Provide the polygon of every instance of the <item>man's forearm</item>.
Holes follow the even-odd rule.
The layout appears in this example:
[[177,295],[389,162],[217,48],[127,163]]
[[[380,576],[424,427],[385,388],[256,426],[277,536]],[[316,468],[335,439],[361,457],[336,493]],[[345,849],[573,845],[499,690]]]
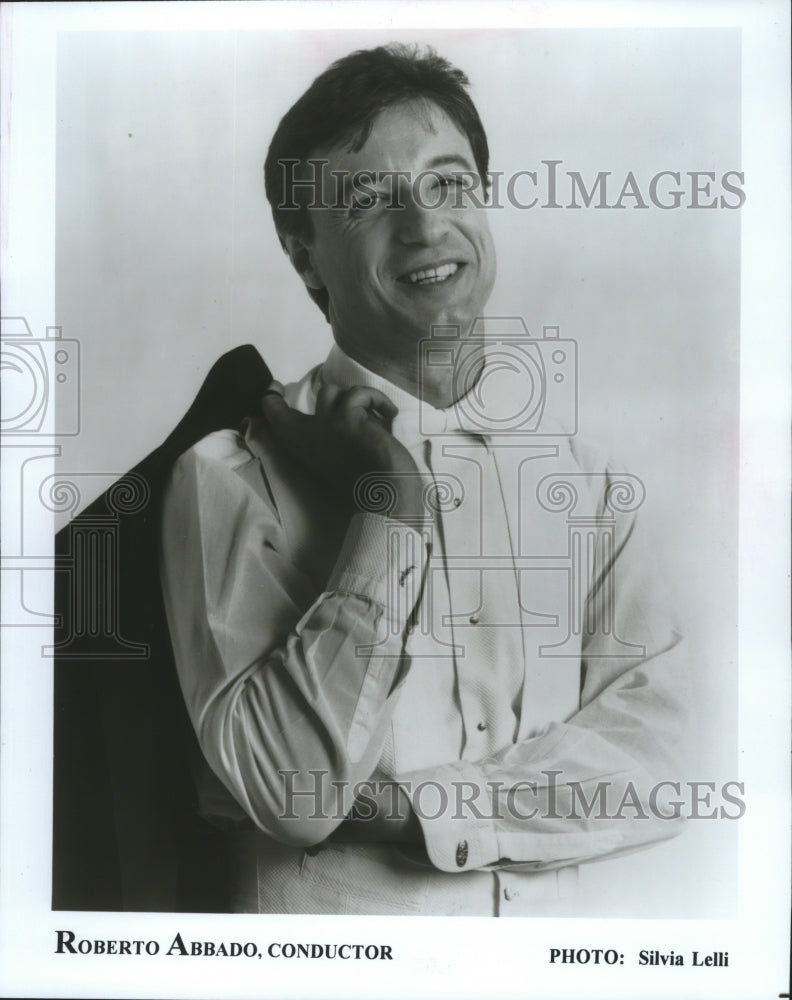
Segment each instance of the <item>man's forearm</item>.
[[[279,519],[266,502],[252,496],[244,481],[220,463],[189,454],[179,461],[164,506],[163,586],[179,676],[187,707],[209,764],[247,814],[272,837],[292,842],[320,842],[339,824],[354,800],[351,790],[340,805],[321,801],[315,810],[312,798],[314,775],[320,773],[332,799],[334,780],[350,788],[369,778],[379,761],[396,690],[408,667],[403,635],[420,592],[424,561],[422,536],[403,525],[372,514],[354,516],[323,593],[308,607],[305,598],[315,586],[293,564]],[[229,586],[228,567],[233,567],[234,586]]]
[[392,842],[419,845],[423,845],[424,839],[420,824],[404,791],[395,781],[371,781],[366,783],[351,812],[331,837],[334,841],[355,842]]

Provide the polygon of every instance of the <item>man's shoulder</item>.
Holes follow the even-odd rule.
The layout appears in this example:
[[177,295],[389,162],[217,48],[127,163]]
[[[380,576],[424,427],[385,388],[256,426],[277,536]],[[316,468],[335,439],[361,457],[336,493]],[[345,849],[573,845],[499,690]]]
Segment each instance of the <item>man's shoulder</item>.
[[535,445],[543,445],[555,448],[555,461],[559,472],[564,471],[574,474],[586,473],[591,474],[602,473],[620,466],[609,448],[599,441],[580,434],[577,429],[550,412],[542,414],[541,425],[531,436]]
[[556,497],[560,500],[559,490],[566,490],[571,498],[576,497],[576,503],[587,497],[592,509],[601,513],[605,510],[626,512],[636,510],[643,502],[645,491],[641,479],[612,448],[601,442],[576,435],[567,435],[561,439],[553,471],[545,480],[544,484],[547,489],[556,491]]
[[189,470],[198,471],[202,470],[220,472],[224,470],[235,472],[254,460],[253,456],[245,441],[243,428],[234,429],[228,428],[214,431],[206,435],[181,454],[174,464],[174,471],[186,472]]
[[187,496],[202,507],[211,506],[212,497],[218,499],[224,506],[253,504],[258,509],[262,504],[279,517],[283,509],[303,505],[316,493],[316,484],[308,472],[278,446],[264,417],[247,417],[238,428],[217,430],[202,438],[179,456],[172,469],[167,492],[168,497]]
[[260,431],[255,436],[255,445],[251,437],[251,419],[246,419],[239,428],[227,428],[214,431],[203,437],[179,456],[175,462],[170,474],[166,496],[171,497],[186,491],[191,495],[195,494],[204,503],[209,495],[222,495],[228,500],[231,494],[238,495],[240,501],[252,492],[267,503],[272,504],[271,480],[274,457],[270,460],[268,436]]
[[570,461],[575,467],[577,471],[593,476],[615,472],[622,466],[609,447],[598,441],[577,435],[569,435],[564,438],[564,446],[561,450],[562,455],[565,451]]
[[540,442],[556,446],[556,462],[559,472],[567,471],[573,474],[583,474],[596,475],[621,468],[619,462],[609,447],[598,441],[581,435],[556,420],[544,418]]
[[227,428],[214,431],[203,437],[181,455],[179,460],[189,458],[197,462],[218,463],[233,467],[240,462],[244,462],[251,457],[250,453],[245,444],[243,430],[239,428],[235,429]]

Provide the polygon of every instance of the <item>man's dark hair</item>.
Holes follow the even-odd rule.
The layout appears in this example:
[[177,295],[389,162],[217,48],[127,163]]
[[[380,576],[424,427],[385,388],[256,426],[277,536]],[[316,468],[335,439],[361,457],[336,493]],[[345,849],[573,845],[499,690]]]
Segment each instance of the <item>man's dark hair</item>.
[[[478,113],[466,89],[470,85],[467,76],[430,48],[421,53],[418,47],[394,43],[385,46],[357,51],[335,62],[317,78],[281,120],[270,144],[264,167],[266,193],[281,244],[285,235],[294,235],[308,241],[311,235],[310,220],[304,198],[296,198],[287,188],[283,161],[299,161],[292,176],[298,176],[307,160],[344,145],[356,152],[365,144],[377,116],[386,108],[409,101],[431,102],[440,108],[469,141],[482,185],[486,190],[489,153],[486,135]],[[329,298],[326,289],[307,290],[328,318]],[[288,203],[299,207],[284,208]]]

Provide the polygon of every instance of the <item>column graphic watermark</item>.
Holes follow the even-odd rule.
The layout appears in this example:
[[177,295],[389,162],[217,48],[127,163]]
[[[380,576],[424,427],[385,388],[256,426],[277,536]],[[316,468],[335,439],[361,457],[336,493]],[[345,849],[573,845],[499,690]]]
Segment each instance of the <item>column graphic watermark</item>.
[[[535,645],[535,655],[542,658],[580,657],[584,644],[595,657],[644,657],[645,645],[620,638],[617,625],[619,519],[632,515],[645,502],[646,487],[634,473],[582,472],[568,443],[578,432],[580,423],[578,345],[555,325],[543,326],[540,336],[532,336],[523,317],[479,317],[467,332],[454,325],[437,325],[419,346],[419,428],[429,447],[430,479],[424,489],[424,540],[433,553],[419,607],[409,630],[431,638],[431,645],[410,643],[411,656],[464,657],[470,629],[521,629]],[[355,496],[358,509],[391,519],[389,593],[402,613],[418,591],[399,589],[399,568],[403,563],[403,519],[398,520],[398,490],[388,490],[373,472],[359,481]],[[493,574],[513,575],[518,601],[482,610]],[[359,650],[361,654],[401,655],[388,636]],[[430,403],[437,385],[449,386],[453,404],[441,412]],[[396,614],[393,629],[399,629],[405,614]],[[531,629],[541,629],[541,638],[530,639]],[[541,544],[536,545],[537,525],[542,526]],[[492,593],[505,592],[493,584]]]
[[[80,434],[81,414],[80,343],[76,339],[64,337],[60,326],[47,326],[44,337],[36,337],[24,316],[1,318],[0,373],[2,380],[2,416],[0,442],[5,497],[4,542],[0,568],[4,597],[3,628],[53,626],[61,632],[56,644],[42,646],[42,655],[63,658],[146,658],[148,645],[123,639],[119,630],[119,599],[122,570],[119,561],[119,518],[142,510],[149,501],[149,487],[141,477],[130,473],[120,479],[116,473],[52,474],[51,463],[63,454],[59,439]],[[85,494],[105,496],[105,510],[86,513],[63,529],[64,544],[52,544],[53,513],[61,518],[76,516]],[[52,576],[67,588],[68,599],[55,616],[39,609],[47,605]]]

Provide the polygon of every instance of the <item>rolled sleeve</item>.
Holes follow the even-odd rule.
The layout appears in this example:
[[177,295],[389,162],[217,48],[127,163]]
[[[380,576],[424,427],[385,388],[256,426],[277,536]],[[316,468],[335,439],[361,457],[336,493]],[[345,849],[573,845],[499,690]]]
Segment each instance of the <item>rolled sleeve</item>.
[[179,679],[187,706],[207,762],[249,817],[274,838],[296,843],[319,843],[342,820],[335,801],[314,820],[314,804],[307,798],[284,802],[288,788],[311,784],[313,773],[321,773],[330,792],[335,781],[347,789],[370,777],[381,755],[399,684],[410,667],[403,638],[419,597],[424,564],[422,535],[377,515],[353,516],[324,591],[317,595],[315,586],[296,564],[276,506],[262,483],[260,465],[229,433],[185,454],[176,466],[163,501],[162,583]]
[[434,867],[449,873],[478,869],[539,871],[583,863],[637,850],[679,834],[683,821],[677,814],[663,814],[656,806],[657,782],[625,753],[596,734],[567,725],[553,724],[546,735],[523,742],[481,762],[458,762],[405,775],[398,779],[421,826],[428,858]]
[[327,585],[327,592],[350,594],[368,598],[383,607],[389,625],[401,635],[411,620],[420,597],[427,566],[426,544],[421,534],[402,522],[391,520],[376,514],[356,514],[352,518],[340,552]]
[[398,782],[410,801],[412,809],[420,824],[428,857],[434,867],[449,873],[455,873],[483,868],[497,862],[499,853],[497,829],[493,818],[491,792],[485,773],[478,765],[464,761],[457,761],[435,768],[412,772],[399,778]]

